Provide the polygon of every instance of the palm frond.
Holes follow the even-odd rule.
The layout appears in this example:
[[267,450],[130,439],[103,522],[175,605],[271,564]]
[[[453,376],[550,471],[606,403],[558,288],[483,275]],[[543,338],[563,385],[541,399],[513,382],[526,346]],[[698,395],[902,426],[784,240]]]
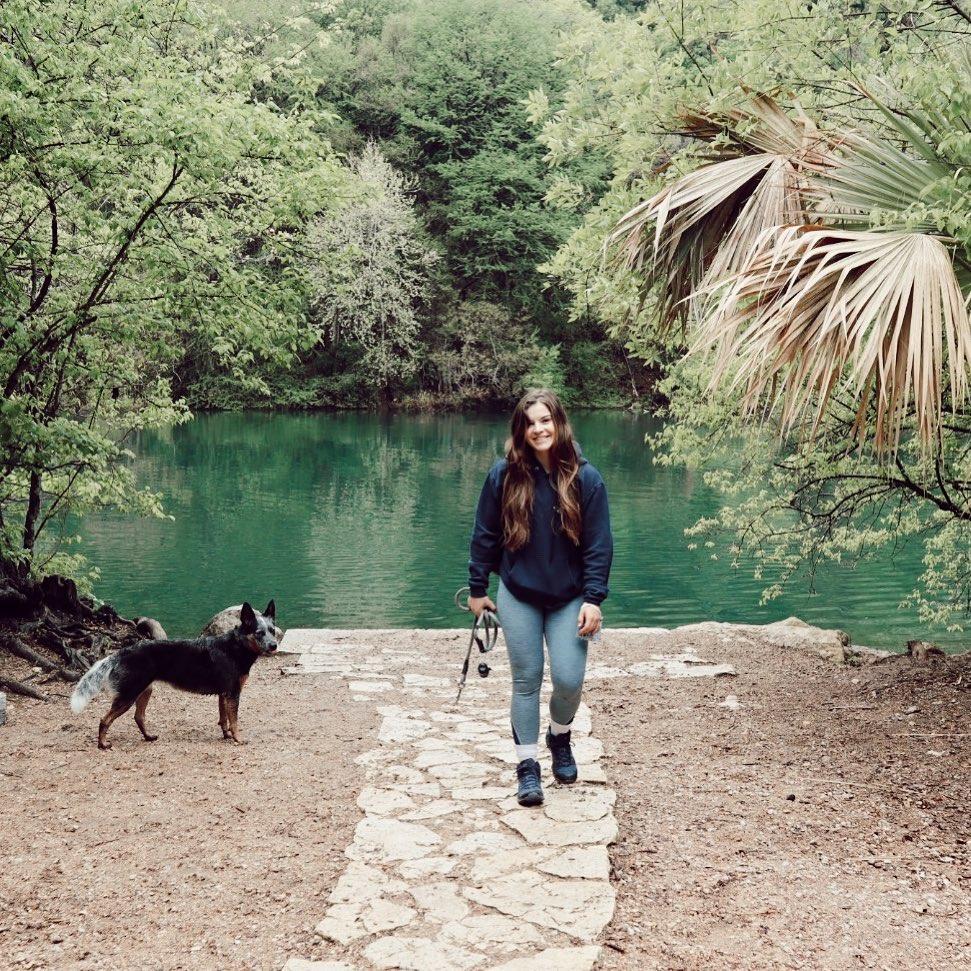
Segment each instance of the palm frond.
[[904,422],[913,407],[919,439],[926,448],[938,441],[942,417],[942,382],[947,375],[951,409],[956,409],[966,402],[971,361],[971,324],[948,250],[937,238],[919,233],[879,233],[790,226],[771,234],[771,245],[755,255],[737,276],[714,288],[715,309],[701,325],[692,353],[715,351],[710,389],[743,390],[743,406],[748,413],[780,403],[783,434],[814,410],[814,430],[836,390],[848,391],[859,405],[854,430],[862,442],[867,425],[870,400],[875,404],[874,438],[878,455],[897,450]]
[[890,143],[874,141],[851,133],[843,139],[838,150],[838,163],[826,171],[814,174],[813,181],[818,193],[816,214],[828,222],[837,221],[847,228],[871,228],[873,215],[880,213],[882,228],[934,233],[939,227],[929,221],[917,226],[907,214],[910,207],[927,202],[927,195],[937,181],[948,176],[953,170],[938,160],[931,162],[925,159],[912,157]]
[[801,110],[792,118],[771,98],[756,94],[745,108],[682,115],[686,134],[713,143],[709,157],[716,160],[688,174],[622,216],[607,241],[627,267],[640,273],[643,293],[659,285],[661,326],[665,327],[687,314],[689,303],[707,276],[721,276],[739,271],[770,227],[808,221],[809,172],[826,169],[834,162],[830,141]]

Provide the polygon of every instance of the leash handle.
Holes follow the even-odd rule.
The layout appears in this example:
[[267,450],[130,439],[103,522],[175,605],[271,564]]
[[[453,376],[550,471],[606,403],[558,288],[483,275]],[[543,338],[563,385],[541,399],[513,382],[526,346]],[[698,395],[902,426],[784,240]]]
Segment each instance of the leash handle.
[[497,614],[485,608],[476,619],[473,625],[473,637],[481,654],[492,650],[498,641],[499,632],[501,628]]
[[[499,633],[501,629],[497,613],[485,608],[473,621],[468,647],[462,668],[455,703],[458,703],[467,678],[473,646],[477,646],[480,653],[485,654],[492,650],[498,641]],[[470,587],[461,587],[454,595],[455,606],[466,612],[472,611],[463,601],[470,593]]]

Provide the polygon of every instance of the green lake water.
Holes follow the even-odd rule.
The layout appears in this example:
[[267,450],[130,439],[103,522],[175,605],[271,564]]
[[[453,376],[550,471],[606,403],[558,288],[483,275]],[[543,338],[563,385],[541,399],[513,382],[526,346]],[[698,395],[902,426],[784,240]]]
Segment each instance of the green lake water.
[[[453,592],[465,583],[468,540],[479,490],[490,464],[500,455],[506,431],[506,416],[406,416],[244,413],[201,415],[187,425],[141,436],[134,442],[138,482],[162,492],[174,522],[105,515],[84,521],[82,549],[103,574],[97,592],[126,616],[155,616],[172,636],[192,636],[219,609],[249,599],[259,608],[275,597],[281,627],[464,627],[468,618],[453,607]],[[610,596],[604,606],[605,626],[672,626],[704,620],[766,623],[795,614],[811,623],[847,629],[855,643],[900,649],[909,637],[932,635],[955,646],[960,640],[921,628],[914,614],[897,608],[921,568],[917,547],[856,566],[826,567],[812,595],[805,580],[765,607],[758,604],[762,584],[702,550],[689,551],[682,529],[716,510],[719,500],[694,473],[654,467],[643,437],[653,427],[650,418],[623,413],[579,412],[571,416],[586,457],[601,470],[608,488],[615,545]]]

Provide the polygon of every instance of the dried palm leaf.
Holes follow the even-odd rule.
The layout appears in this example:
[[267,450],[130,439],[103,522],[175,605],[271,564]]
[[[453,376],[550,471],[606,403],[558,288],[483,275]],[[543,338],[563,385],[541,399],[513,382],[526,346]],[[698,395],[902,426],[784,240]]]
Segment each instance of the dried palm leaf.
[[614,247],[627,267],[640,273],[645,293],[657,284],[661,289],[660,312],[662,328],[687,315],[690,301],[706,279],[735,273],[748,261],[769,228],[808,221],[809,173],[826,169],[835,162],[830,141],[800,109],[792,118],[773,99],[757,94],[745,108],[719,112],[682,115],[686,134],[713,143],[709,157],[717,160],[685,176],[622,216],[607,241],[608,248]]
[[912,157],[888,142],[874,141],[853,133],[844,137],[838,149],[838,163],[828,170],[815,175],[813,181],[819,192],[816,214],[828,222],[837,220],[847,228],[871,228],[875,213],[881,213],[881,228],[934,233],[938,228],[931,220],[917,226],[907,214],[910,207],[925,202],[937,181],[948,177],[954,170],[939,159],[933,161]]
[[897,449],[905,420],[913,413],[922,445],[929,448],[938,440],[942,416],[942,382],[947,375],[952,410],[966,402],[971,361],[971,324],[948,249],[938,238],[918,233],[877,233],[796,227],[770,232],[771,246],[754,256],[736,277],[714,288],[714,309],[701,326],[691,353],[715,351],[710,389],[743,390],[743,407],[749,414],[780,403],[783,434],[814,410],[814,432],[836,389],[850,391],[859,406],[853,431],[863,441],[871,399],[876,409],[874,435],[878,456]]

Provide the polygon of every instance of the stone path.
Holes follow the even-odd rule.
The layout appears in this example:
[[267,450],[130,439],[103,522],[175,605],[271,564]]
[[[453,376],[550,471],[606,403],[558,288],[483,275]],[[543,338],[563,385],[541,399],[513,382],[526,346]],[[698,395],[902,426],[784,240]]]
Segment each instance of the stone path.
[[[573,725],[574,750],[579,767],[579,783],[565,788],[553,784],[547,751],[540,746],[546,801],[542,808],[520,809],[515,799],[515,758],[508,727],[509,672],[503,647],[488,655],[493,675],[479,679],[473,666],[460,702],[455,706],[455,680],[468,635],[465,631],[356,631],[289,631],[282,648],[300,655],[286,673],[345,678],[356,700],[373,699],[382,718],[375,747],[360,757],[367,779],[357,802],[364,815],[346,852],[347,867],[324,905],[316,931],[327,944],[328,960],[289,959],[284,971],[344,971],[367,968],[442,971],[477,968],[507,971],[592,969],[599,955],[598,938],[614,913],[614,892],[609,880],[608,845],[616,839],[615,796],[601,766],[602,744],[591,732],[590,712],[583,704]],[[733,672],[693,657],[658,657],[642,665],[642,671],[591,667],[590,677],[715,675]]]

